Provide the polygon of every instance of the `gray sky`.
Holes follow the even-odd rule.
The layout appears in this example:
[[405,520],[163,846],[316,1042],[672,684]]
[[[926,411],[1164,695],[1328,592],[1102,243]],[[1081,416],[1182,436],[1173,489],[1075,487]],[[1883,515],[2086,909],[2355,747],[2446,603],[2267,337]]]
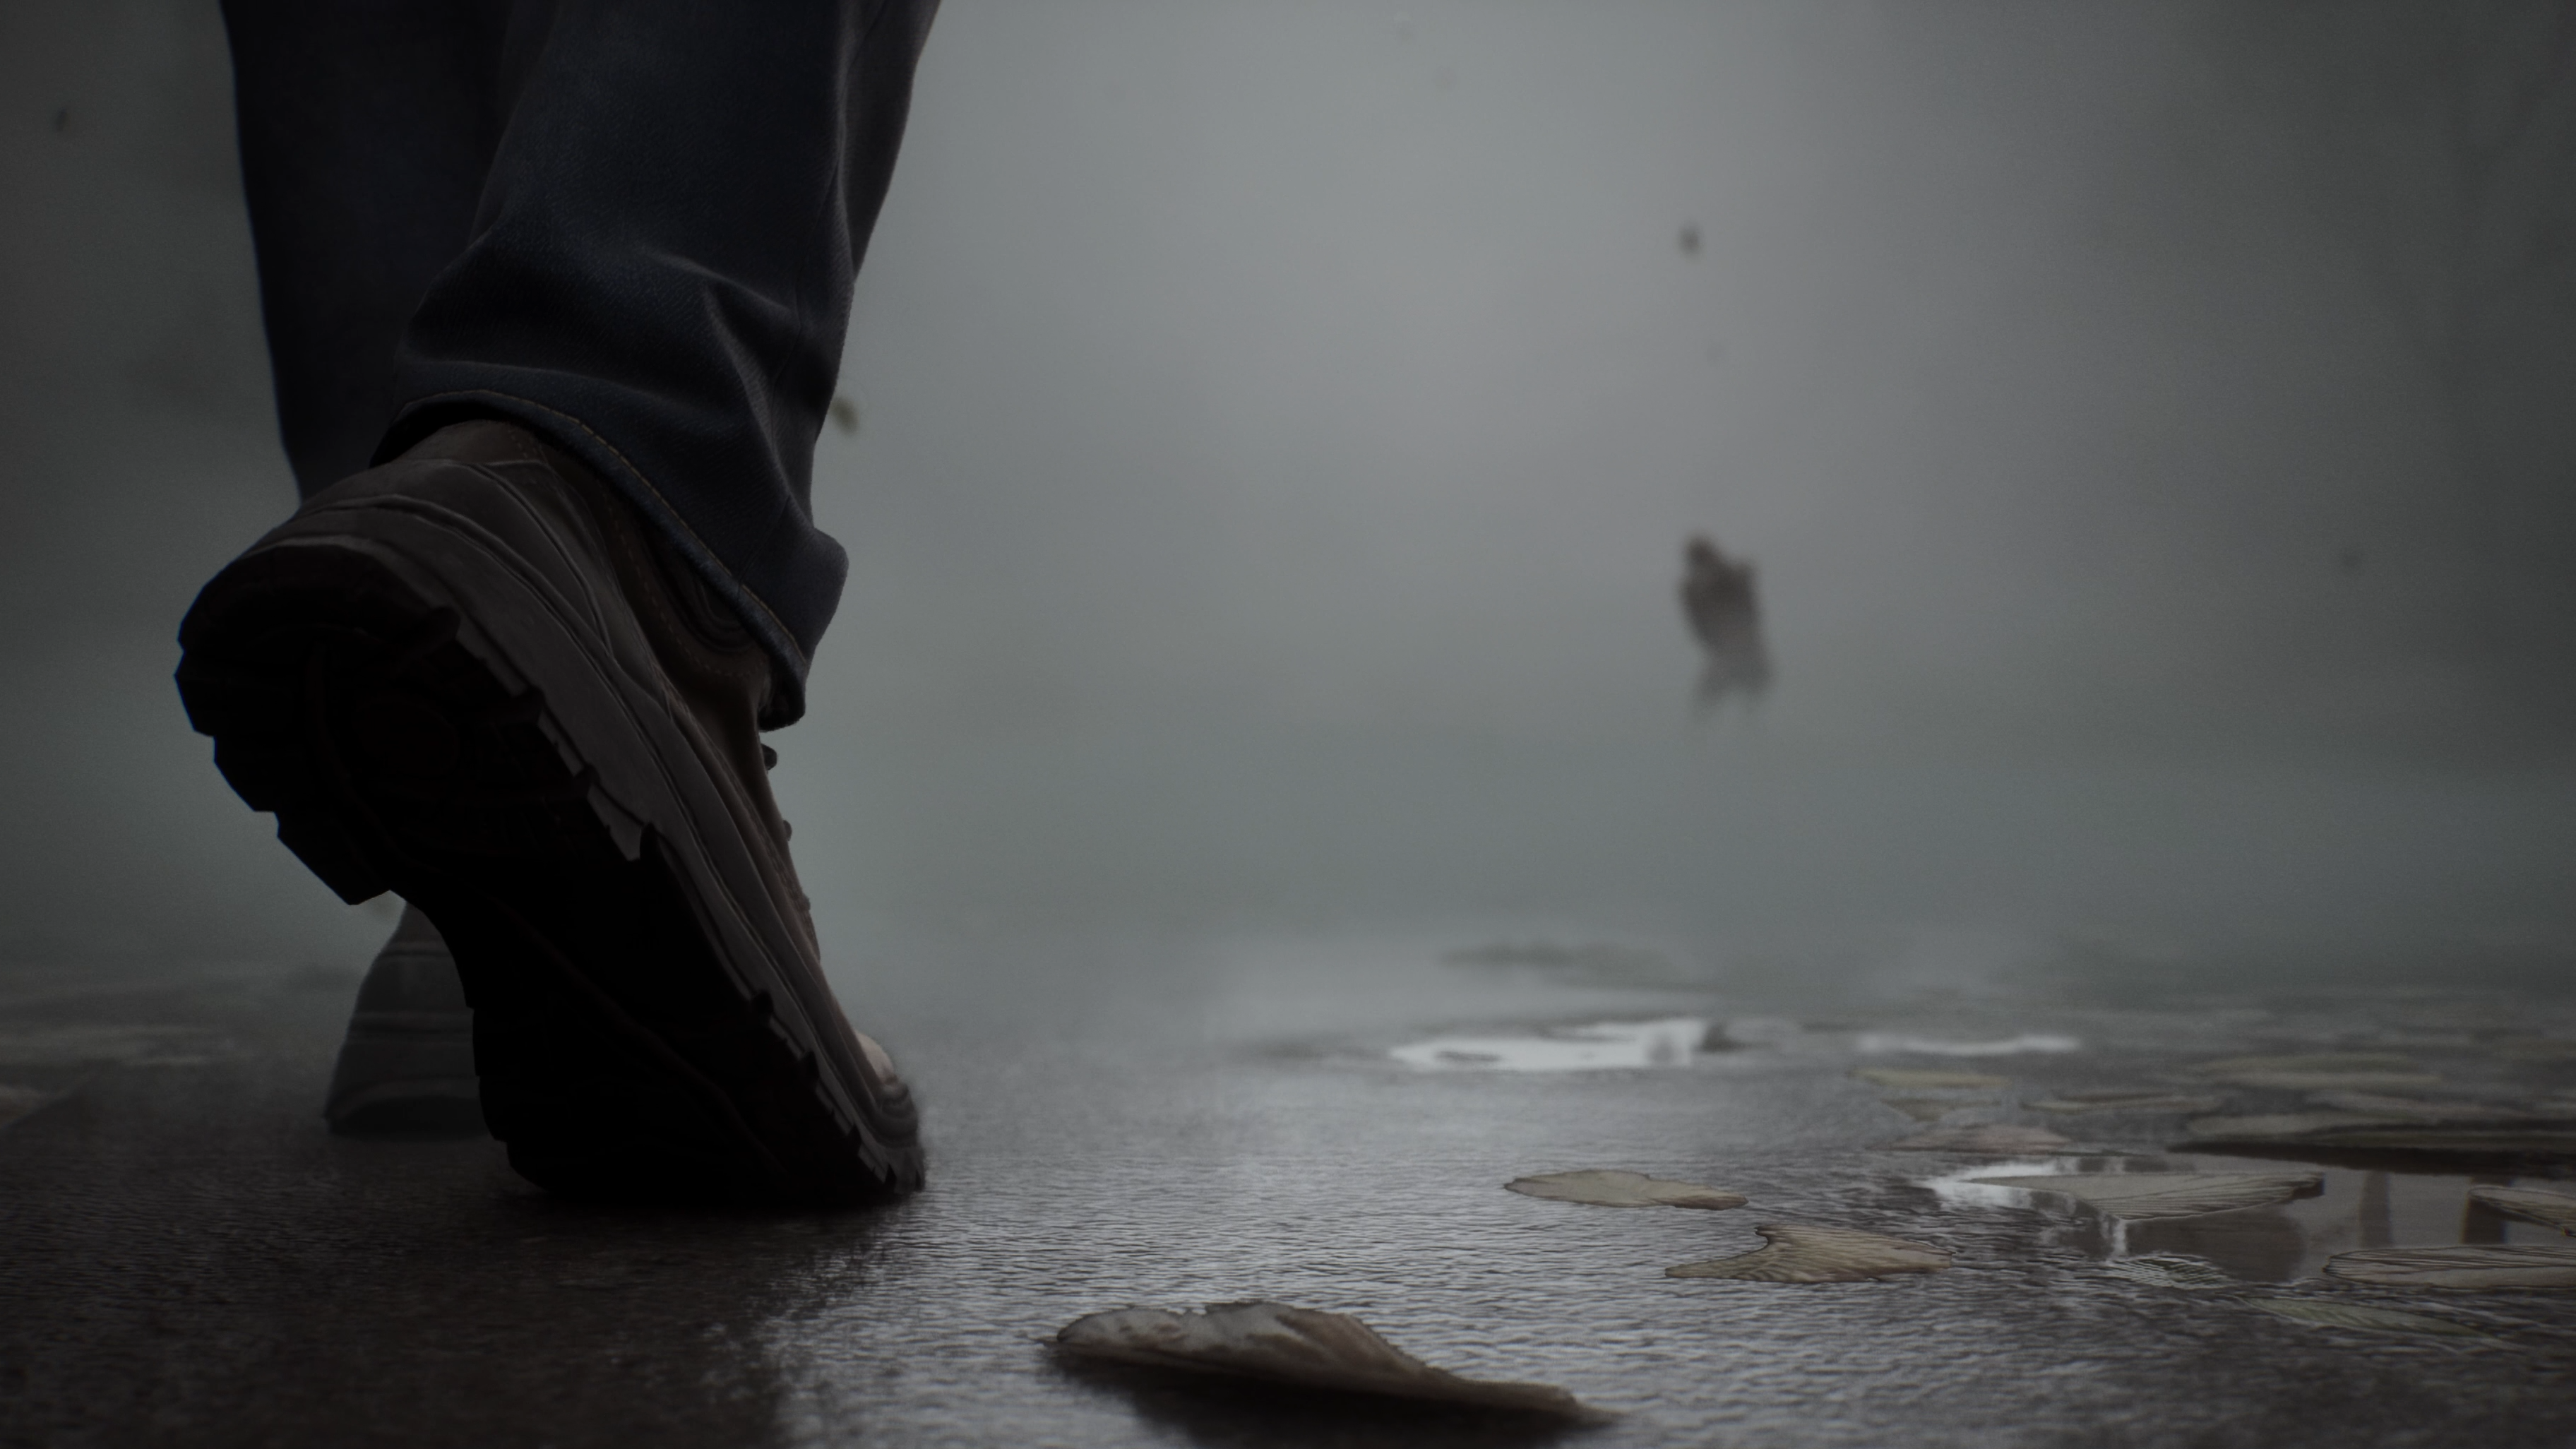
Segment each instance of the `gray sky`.
[[[855,567],[780,777],[829,934],[907,910],[1068,909],[1607,911],[1798,902],[1798,920],[2187,918],[2225,901],[2247,922],[2339,920],[2392,891],[2484,921],[2542,920],[2565,875],[2569,656],[2480,637],[2566,642],[2572,558],[2565,437],[2507,418],[2521,511],[2503,553],[2463,545],[2439,426],[2351,201],[2417,186],[2403,151],[2318,150],[2313,78],[2209,3],[1326,4],[948,0],[922,68],[911,135],[868,260],[844,381],[865,423],[821,442],[815,504]],[[199,582],[287,507],[232,160],[221,30],[210,2],[16,5],[0,22],[8,127],[0,142],[0,533],[6,662],[6,949],[246,953],[355,951],[377,927],[330,902],[221,787],[167,684],[175,622]],[[1759,712],[1687,724],[1693,657],[1670,595],[1683,536],[1703,528],[1758,561],[1781,681]],[[2572,377],[2565,347],[2515,344],[2503,392],[2544,397]]]

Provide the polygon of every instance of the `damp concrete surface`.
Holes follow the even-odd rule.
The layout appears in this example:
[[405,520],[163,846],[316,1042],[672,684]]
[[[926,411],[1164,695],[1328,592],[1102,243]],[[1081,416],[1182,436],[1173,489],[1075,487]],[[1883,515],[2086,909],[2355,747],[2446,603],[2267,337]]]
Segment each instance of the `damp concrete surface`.
[[[2211,1082],[2199,1066],[2234,1054],[2403,1056],[2416,1098],[2546,1105],[2576,1090],[2576,1012],[2561,970],[2264,973],[2219,959],[2139,970],[2074,947],[1966,978],[1802,967],[1795,952],[1718,963],[1671,945],[1497,942],[1447,931],[1110,939],[965,932],[868,943],[942,981],[1016,971],[1007,994],[873,988],[865,960],[839,974],[855,1018],[884,1030],[922,1095],[933,1159],[929,1190],[886,1211],[770,1214],[618,1209],[555,1200],[516,1180],[490,1140],[356,1141],[327,1135],[317,1109],[357,977],[351,966],[9,968],[0,985],[0,1442],[12,1444],[1361,1445],[2562,1445],[2576,1438],[2576,1290],[2394,1290],[2332,1277],[2333,1254],[2373,1246],[2569,1241],[2468,1203],[2474,1182],[2576,1187],[2550,1151],[2199,1152],[2175,1112],[2043,1113],[2027,1104],[2092,1089],[2217,1095],[2232,1114],[2300,1110],[2312,1092]],[[1558,1384],[1617,1418],[1586,1428],[1065,1362],[1046,1341],[1081,1314],[1256,1298],[1357,1315],[1410,1354],[1467,1375]],[[2143,1223],[1969,1179],[2024,1171],[2315,1171],[2315,1193],[2268,1207]],[[1666,1267],[1751,1250],[1772,1223],[1868,1229],[1951,1251],[1948,1271],[1816,1286],[1666,1277]],[[1631,1169],[1744,1193],[1734,1211],[1600,1208],[1504,1192],[1514,1176],[1592,1167]],[[1937,1123],[2022,1122],[2069,1138],[2064,1151],[2002,1159],[1891,1149]],[[2247,1298],[2299,1298],[2432,1316],[2473,1334],[2367,1331],[2286,1319]],[[2107,1266],[2147,1253],[2198,1259],[2232,1287],[2156,1287]],[[1900,1090],[1854,1076],[1873,1066],[1994,1076],[2002,1085]]]

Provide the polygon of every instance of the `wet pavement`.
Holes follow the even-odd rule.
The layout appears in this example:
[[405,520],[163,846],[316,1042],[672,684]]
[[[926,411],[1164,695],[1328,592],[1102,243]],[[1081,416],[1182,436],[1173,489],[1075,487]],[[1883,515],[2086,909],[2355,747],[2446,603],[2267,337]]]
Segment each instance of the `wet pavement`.
[[[2073,944],[2006,971],[1822,968],[1793,952],[1718,967],[1669,943],[1534,942],[1456,932],[1112,940],[959,934],[867,943],[914,963],[863,1025],[885,1026],[927,1101],[934,1186],[883,1213],[753,1215],[614,1210],[553,1201],[510,1176],[494,1143],[335,1140],[317,1113],[356,973],[337,969],[9,970],[0,989],[0,1141],[0,1439],[8,1443],[1418,1445],[2564,1444],[2576,1437],[2576,1290],[2393,1290],[2325,1275],[2332,1255],[2368,1246],[2571,1241],[2467,1202],[2472,1183],[2576,1186],[2546,1127],[2454,1151],[2430,1128],[2412,1148],[2198,1147],[2188,1123],[2211,1115],[2314,1114],[2332,1076],[2415,1102],[2507,1104],[2541,1124],[2576,1090],[2576,1012],[2563,962],[2262,973],[2219,959],[2139,968]],[[1063,1363],[1043,1340],[1083,1313],[1259,1298],[1356,1315],[1420,1359],[1470,1375],[1558,1384],[1619,1418],[1582,1429]],[[2315,1171],[2318,1191],[2274,1206],[2141,1223],[1975,1179],[2029,1171]],[[1815,1286],[1665,1277],[1667,1267],[1755,1249],[1768,1222],[1873,1230],[1952,1251],[1948,1271]],[[1586,1167],[1629,1168],[1745,1194],[1732,1211],[1599,1208],[1503,1192],[1512,1177]],[[2045,1128],[2068,1145],[2004,1157],[1892,1149],[1911,1135],[1984,1122]],[[2297,1320],[2254,1299],[2413,1312],[2452,1331],[2360,1330]],[[2040,1110],[2112,1089],[2223,1103],[2222,1110]],[[2153,1254],[2230,1286],[2156,1287],[2115,1266]],[[1008,969],[1020,989],[999,995],[938,987]]]

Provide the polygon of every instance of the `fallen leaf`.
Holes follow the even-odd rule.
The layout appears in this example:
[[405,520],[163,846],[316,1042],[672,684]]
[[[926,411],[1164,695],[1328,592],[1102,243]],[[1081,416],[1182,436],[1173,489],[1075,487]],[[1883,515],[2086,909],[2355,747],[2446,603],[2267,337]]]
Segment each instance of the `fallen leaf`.
[[2064,1195],[2125,1220],[2140,1221],[2193,1216],[2271,1205],[2320,1191],[2323,1179],[2316,1174],[2126,1173],[2106,1174],[2008,1176],[1970,1179],[1980,1184]]
[[1577,1420],[1608,1418],[1556,1386],[1472,1379],[1429,1366],[1392,1346],[1358,1318],[1268,1301],[1211,1304],[1203,1313],[1131,1308],[1087,1315],[1061,1329],[1053,1342],[1061,1351],[1075,1356],[1187,1371],[1259,1379],[1314,1388],[1536,1413]]
[[1889,1145],[1890,1150],[1957,1152],[1967,1154],[2009,1156],[2054,1152],[2070,1145],[2070,1140],[2046,1129],[2014,1124],[1978,1124],[1936,1129]]
[[2469,1188],[2470,1199],[2507,1215],[2553,1228],[2563,1233],[2576,1234],[2576,1196],[2544,1190],[2482,1185]]
[[2239,1300],[2250,1306],[2286,1319],[2330,1327],[2377,1332],[2414,1333],[2456,1337],[2485,1338],[2491,1335],[2451,1320],[2409,1312],[2318,1299],[2249,1297]]
[[1722,1278],[1781,1283],[1809,1283],[1863,1281],[1905,1273],[1942,1271],[1950,1266],[1952,1254],[1947,1250],[1870,1232],[1830,1227],[1764,1225],[1755,1227],[1767,1246],[1739,1256],[1686,1263],[1666,1270],[1667,1276],[1683,1278]]
[[1949,1070],[1869,1067],[1855,1070],[1852,1076],[1881,1086],[1898,1089],[1991,1089],[2007,1086],[2009,1079],[1988,1074]]
[[2237,1280],[2206,1260],[2180,1255],[2143,1255],[2138,1257],[2110,1260],[2103,1264],[2105,1270],[2129,1280],[2155,1287],[2185,1289],[2205,1289],[2237,1286]]
[[1742,1207],[1748,1200],[1740,1194],[1690,1183],[1657,1179],[1634,1171],[1592,1169],[1522,1177],[1505,1184],[1507,1190],[1538,1198],[1612,1207],[1667,1206],[1718,1210]]
[[2576,1287],[2576,1246],[2467,1244],[2416,1248],[2365,1249],[2335,1255],[2324,1265],[2327,1273],[2350,1280],[2409,1287],[2498,1288]]
[[2067,1093],[2028,1104],[2035,1110],[2061,1114],[2108,1112],[2152,1112],[2175,1113],[2215,1112],[2225,1104],[2222,1098],[2151,1091],[2089,1091]]

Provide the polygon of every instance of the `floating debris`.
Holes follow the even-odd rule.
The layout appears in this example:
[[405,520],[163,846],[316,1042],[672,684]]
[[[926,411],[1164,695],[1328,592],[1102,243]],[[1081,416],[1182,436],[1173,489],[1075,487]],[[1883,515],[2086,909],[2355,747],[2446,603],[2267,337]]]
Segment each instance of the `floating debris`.
[[1634,1171],[1593,1169],[1521,1177],[1506,1184],[1508,1190],[1537,1198],[1612,1207],[1666,1206],[1718,1210],[1742,1207],[1748,1200],[1740,1194],[1691,1183],[1657,1179]]
[[2199,1064],[2189,1070],[2195,1075],[2245,1087],[2287,1090],[2354,1089],[2365,1090],[2436,1085],[2441,1076],[2423,1070],[2408,1057],[2385,1053],[2328,1053],[2287,1056],[2249,1056]]
[[1863,1054],[1905,1053],[1965,1057],[2071,1053],[2082,1049],[2081,1040],[2066,1035],[2027,1033],[1996,1040],[1950,1040],[1884,1032],[1864,1032],[1856,1039],[1855,1048]]
[[1389,1054],[1395,1059],[1420,1069],[1552,1072],[1688,1066],[1708,1024],[1704,1018],[1687,1017],[1656,1020],[1596,1023],[1560,1028],[1533,1035],[1440,1037],[1396,1047]]
[[1357,1318],[1269,1301],[1211,1304],[1203,1313],[1133,1308],[1086,1315],[1058,1331],[1054,1345],[1068,1355],[1160,1368],[1271,1381],[1311,1388],[1541,1414],[1583,1422],[1610,1418],[1560,1388],[1538,1384],[1471,1379],[1427,1365],[1396,1348]]
[[2123,1220],[2142,1221],[2187,1217],[2266,1206],[2321,1192],[2323,1178],[2317,1174],[2140,1173],[1999,1176],[1969,1179],[1977,1184],[2065,1195]]
[[2184,1255],[2157,1254],[2110,1260],[2102,1264],[2105,1270],[2117,1276],[2153,1287],[2180,1289],[2211,1289],[2237,1286],[2237,1280],[2206,1260]]
[[1771,680],[1771,665],[1762,631],[1754,567],[1747,559],[1731,559],[1706,535],[1693,535],[1685,545],[1685,573],[1678,592],[1686,622],[1703,649],[1704,666],[1696,694],[1695,704],[1704,714],[1738,691],[1758,700]]
[[2327,1273],[2349,1280],[2406,1287],[2481,1288],[2535,1288],[2576,1287],[2576,1246],[2504,1244],[2466,1244],[2415,1248],[2364,1249],[2335,1255],[2324,1264]]
[[1683,1264],[1666,1270],[1667,1276],[1681,1278],[1722,1278],[1781,1283],[1861,1282],[1906,1273],[1938,1272],[1949,1268],[1952,1254],[1947,1250],[1871,1232],[1830,1227],[1761,1225],[1754,1230],[1767,1242],[1764,1247],[1742,1255]]
[[2535,1189],[2482,1185],[2470,1187],[2468,1194],[2470,1199],[2503,1214],[2553,1228],[2563,1233],[2576,1235],[2576,1196]]
[[2054,1153],[2071,1145],[2070,1140],[2046,1129],[2016,1124],[1978,1124],[1936,1129],[1889,1145],[1890,1150],[1952,1152],[1982,1155],[2011,1156]]
[[1988,1074],[1951,1070],[1866,1067],[1851,1072],[1854,1078],[1892,1089],[1909,1090],[1965,1089],[1995,1089],[2008,1085],[2010,1079]]
[[2205,1113],[2216,1111],[2225,1105],[2224,1098],[2188,1095],[2153,1090],[2087,1090],[2061,1093],[2053,1097],[2028,1104],[2032,1109],[2060,1114],[2115,1112]]
[[2491,1335],[2452,1320],[2408,1312],[2319,1299],[2247,1297],[2239,1300],[2247,1305],[2285,1319],[2329,1327],[2374,1332],[2425,1334],[2454,1337],[2487,1338]]

